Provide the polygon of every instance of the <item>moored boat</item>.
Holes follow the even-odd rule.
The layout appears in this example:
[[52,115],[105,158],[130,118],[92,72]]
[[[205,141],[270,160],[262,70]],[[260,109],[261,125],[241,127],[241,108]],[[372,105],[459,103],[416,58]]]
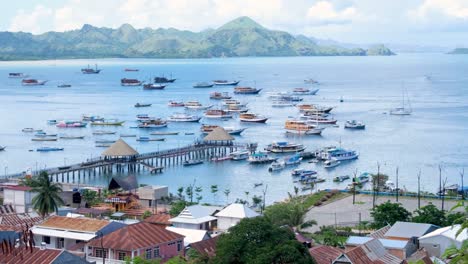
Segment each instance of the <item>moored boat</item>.
[[225,99],[230,99],[233,97],[231,96],[230,96],[228,92],[214,92],[210,93],[210,99],[220,100]]
[[121,78],[121,86],[139,86],[143,83],[142,82],[136,79],[123,78],[122,80]]
[[178,132],[154,132],[150,133],[150,135],[177,135],[180,133]]
[[[224,130],[231,135],[239,135],[247,128],[237,128],[227,127],[223,127]],[[214,125],[204,125],[206,124],[202,125],[200,129],[203,134],[207,134],[211,132],[216,128],[220,126]]]
[[114,143],[117,141],[115,140],[109,140],[104,139],[100,140],[96,140],[95,143],[99,144]]
[[135,137],[138,135],[134,134],[120,134],[120,137]]
[[315,95],[319,90],[320,89],[315,89],[311,90],[307,88],[297,88],[293,89],[292,93],[298,95]]
[[326,150],[321,153],[321,158],[324,160],[328,160],[335,159],[339,161],[357,159],[359,155],[356,151],[350,150],[346,150],[342,148],[331,148]]
[[226,86],[229,85],[236,85],[241,81],[236,81],[220,80],[214,80],[213,82],[214,84],[219,86],[226,85]]
[[138,124],[137,128],[150,129],[160,128],[167,127],[167,121],[160,119],[154,119],[146,121],[145,121],[139,124]]
[[34,132],[34,129],[32,128],[23,128],[22,131],[23,132],[27,133],[32,132]]
[[92,121],[90,122],[99,121],[104,121],[104,118],[99,116],[86,115],[82,115],[82,121]]
[[62,136],[58,137],[61,139],[84,139],[85,136],[72,136],[64,135]]
[[39,131],[33,136],[38,137],[55,137],[58,135],[56,134],[47,134],[47,133],[43,131]]
[[137,103],[133,106],[138,108],[141,107],[149,107],[153,104],[151,104]]
[[59,88],[69,88],[73,86],[69,84],[68,84],[60,84],[56,86]]
[[86,122],[78,121],[61,121],[57,123],[56,127],[61,128],[83,128],[87,126],[87,124]]
[[92,67],[91,69],[89,65],[88,64],[87,68],[82,68],[81,71],[83,74],[99,74],[101,70],[100,68],[99,70],[96,63],[94,70]]
[[251,113],[242,113],[244,114],[240,114],[239,119],[242,122],[262,123],[265,123],[268,119],[268,118],[263,116]]
[[165,141],[165,138],[153,138],[142,136],[139,137],[135,140],[138,141],[147,142],[152,141]]
[[248,159],[249,155],[249,152],[246,150],[238,150],[240,151],[231,152],[230,155],[233,158],[231,159],[236,161]]
[[188,109],[197,110],[205,110],[210,108],[214,105],[203,106],[200,102],[196,101],[189,101],[185,103],[184,102],[184,107]]
[[270,172],[277,171],[284,169],[286,166],[284,161],[276,161],[272,162],[268,169]]
[[319,135],[322,133],[323,129],[311,124],[309,124],[305,121],[301,120],[287,120],[285,123],[285,127],[284,127],[287,133],[297,134],[304,135]]
[[124,71],[127,72],[138,72],[139,70],[140,69],[132,68],[125,68]]
[[320,117],[316,115],[306,116],[302,115],[301,118],[302,119],[307,121],[307,123],[316,124],[320,124],[333,125],[337,123],[337,120],[328,118]]
[[305,112],[322,113],[328,113],[332,111],[333,109],[333,107],[324,107],[312,104],[299,104],[297,106],[301,112]]
[[39,147],[41,148],[37,148],[36,151],[41,152],[57,151],[63,151],[64,149],[65,148],[57,147]]
[[191,166],[201,164],[205,161],[202,160],[194,159],[190,160],[187,160],[183,162],[183,166]]
[[289,101],[281,100],[276,100],[272,102],[272,107],[290,107],[295,106],[295,104]]
[[10,78],[21,79],[29,77],[29,75],[22,73],[14,72],[16,73],[9,73],[8,77]]
[[284,161],[285,165],[288,166],[300,164],[301,160],[302,162],[302,156],[301,158],[300,154],[296,154],[285,158]]
[[309,79],[305,79],[304,82],[304,83],[309,84],[318,84],[319,82],[311,78],[307,78]]
[[183,107],[185,106],[184,102],[174,101],[172,101],[172,100],[168,102],[168,106],[173,107]]
[[43,85],[48,81],[46,80],[29,79],[23,79],[22,81],[22,85],[25,86],[36,86]]
[[265,148],[266,151],[274,153],[285,153],[300,152],[305,150],[305,148],[303,144],[299,144],[284,142],[274,142],[270,144]]
[[144,90],[161,90],[165,88],[166,86],[166,85],[151,83],[147,83],[149,84],[144,84],[143,87]]
[[4,151],[6,148],[6,146],[0,146],[0,151]]
[[92,134],[95,135],[107,135],[116,134],[116,132],[114,131],[109,131],[99,130],[95,130],[97,131],[93,131]]
[[222,105],[227,106],[238,106],[243,107],[247,105],[247,103],[243,103],[235,99],[223,99],[222,101]]
[[312,170],[308,170],[301,168],[297,168],[299,169],[295,169],[291,172],[291,176],[296,177],[303,177],[315,175],[317,174],[317,172]]
[[332,158],[323,162],[324,168],[333,168],[338,166],[342,163],[340,161],[335,158]]
[[57,141],[57,138],[55,137],[39,137],[35,138],[32,138],[31,141]]
[[57,124],[57,120],[53,119],[55,120],[47,120],[47,124],[50,125],[56,125]]
[[167,119],[167,121],[172,122],[200,122],[198,121],[202,118],[201,117],[193,115],[189,115],[181,113],[177,113],[172,115]]
[[250,155],[249,154],[248,161],[249,163],[253,164],[270,163],[277,160],[277,158],[269,156],[269,155],[263,152],[257,152]]
[[257,94],[263,89],[259,89],[250,87],[238,87],[234,88],[234,93],[237,94]]
[[343,175],[341,176],[337,176],[333,178],[333,182],[342,182],[351,178],[350,177],[349,175]]
[[345,123],[344,127],[350,129],[365,129],[365,124],[363,122],[354,120],[349,120]]
[[207,118],[232,118],[233,116],[226,111],[219,109],[209,109],[211,110],[207,110],[204,114],[204,117]]
[[163,76],[161,77],[155,77],[154,80],[155,83],[172,83],[177,79],[170,77],[172,78],[167,78]]
[[193,88],[210,88],[214,86],[214,83],[202,82],[197,82],[199,83],[195,83],[193,86]]
[[249,109],[245,107],[238,105],[225,105],[225,111],[227,111],[229,113],[244,113],[248,112]]
[[91,125],[96,126],[122,126],[125,122],[126,121],[112,120],[104,120],[102,121],[95,121],[91,122]]

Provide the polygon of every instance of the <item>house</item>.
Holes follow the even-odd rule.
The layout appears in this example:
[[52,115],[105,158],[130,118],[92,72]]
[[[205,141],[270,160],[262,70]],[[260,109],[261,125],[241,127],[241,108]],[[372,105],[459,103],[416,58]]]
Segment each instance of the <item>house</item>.
[[80,243],[89,241],[100,234],[108,233],[123,227],[124,224],[102,220],[87,218],[75,218],[59,216],[52,216],[40,224],[34,226],[31,229],[34,235],[35,245],[44,245],[49,248],[55,248],[59,249],[64,248],[68,248]]
[[32,212],[32,200],[36,193],[31,193],[31,187],[25,186],[11,185],[3,186],[4,200],[3,204],[11,204],[13,207],[16,213],[28,213]]
[[120,229],[98,238],[93,239],[92,241],[88,242],[85,250],[88,261],[95,261],[100,264],[104,255],[106,259],[106,263],[124,263],[124,259],[127,257],[133,258],[139,256],[145,259],[159,259],[166,260],[175,256],[184,254],[184,237],[178,234],[165,229],[164,227],[144,222],[128,225]]
[[155,186],[146,186],[138,188],[137,192],[141,206],[150,208],[157,209],[157,201],[169,196],[168,186],[159,186],[153,185]]
[[184,236],[184,244],[186,247],[193,243],[198,242],[209,239],[210,237],[207,230],[203,230],[189,229],[184,228],[170,227],[170,226],[165,228],[168,230]]
[[405,222],[396,222],[393,226],[388,229],[385,233],[383,238],[385,239],[394,240],[407,241],[410,243],[405,246],[406,250],[406,256],[409,256],[415,252],[419,247],[418,243],[418,238],[437,229],[438,227],[434,225],[430,224],[419,223]]
[[163,226],[169,226],[171,225],[170,218],[171,220],[171,216],[169,214],[165,214],[161,213],[159,214],[154,214],[144,219],[143,221],[146,222]]
[[236,225],[241,220],[245,218],[250,218],[259,216],[259,214],[248,207],[244,204],[234,203],[229,205],[214,215],[217,217],[218,229],[222,231],[226,231],[231,227]]
[[440,228],[423,236],[419,238],[419,246],[425,249],[431,257],[441,257],[444,253],[446,249],[452,245],[460,248],[463,242],[468,239],[468,232],[466,229],[457,236],[456,234],[460,229],[460,224],[451,226]]
[[386,250],[381,242],[377,239],[373,239],[369,241],[342,254],[333,261],[332,264],[369,264],[373,263],[378,264],[401,264],[405,262],[403,260],[391,254]]
[[35,213],[16,213],[16,212],[12,204],[7,204],[9,205],[1,205],[0,208],[0,225],[9,226],[20,228],[26,226],[26,225],[31,226],[38,223],[44,220]]
[[334,247],[322,245],[317,246],[313,247],[308,251],[315,260],[317,264],[329,264],[331,263],[344,253],[341,249]]
[[64,250],[58,249],[42,248],[34,247],[31,249],[23,246],[16,249],[14,253],[10,253],[8,254],[0,250],[0,263],[17,264],[79,264],[85,264],[92,263],[87,261],[83,258],[70,253]]
[[[406,259],[408,257],[414,252],[414,248],[410,241],[402,240],[396,240],[379,238],[378,239],[386,250],[393,255],[398,257],[402,259]],[[349,236],[345,244],[345,250],[348,251],[360,246],[374,239],[375,238],[369,237]]]
[[197,242],[190,244],[190,248],[194,250],[200,254],[201,255],[205,255],[209,257],[212,257],[216,255],[216,244],[219,237],[220,236],[216,236],[209,239]]
[[191,205],[187,207],[176,217],[169,220],[174,227],[181,228],[193,229],[204,230],[212,230],[216,227],[217,219],[214,215],[219,212],[223,208],[216,206]]

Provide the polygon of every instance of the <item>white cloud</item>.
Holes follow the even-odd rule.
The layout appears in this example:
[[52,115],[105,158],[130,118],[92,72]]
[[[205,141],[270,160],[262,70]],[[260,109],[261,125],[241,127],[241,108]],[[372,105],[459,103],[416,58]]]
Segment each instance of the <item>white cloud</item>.
[[425,0],[418,8],[409,12],[412,17],[422,19],[430,19],[434,15],[444,15],[450,18],[460,19],[464,19],[468,20],[468,0]]
[[9,31],[21,31],[35,33],[42,33],[42,27],[40,26],[50,19],[50,15],[54,12],[52,9],[45,7],[41,5],[37,5],[31,12],[27,12],[22,9],[18,11],[16,15],[12,20],[10,24]]
[[307,18],[312,22],[319,24],[344,24],[351,23],[355,19],[359,17],[359,15],[356,8],[352,6],[351,7],[347,7],[342,10],[337,10],[331,2],[327,1],[319,1],[309,8],[307,12]]

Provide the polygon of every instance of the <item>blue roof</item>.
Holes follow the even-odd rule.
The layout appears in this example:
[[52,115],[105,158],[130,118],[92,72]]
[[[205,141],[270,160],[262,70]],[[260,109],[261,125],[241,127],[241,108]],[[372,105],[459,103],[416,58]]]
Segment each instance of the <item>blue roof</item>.
[[[409,242],[410,241],[399,240],[383,239],[379,239],[379,240],[385,248],[387,248],[402,249],[406,247]],[[376,238],[368,237],[351,236],[347,239],[346,244],[349,245],[354,245],[358,246],[366,243]]]

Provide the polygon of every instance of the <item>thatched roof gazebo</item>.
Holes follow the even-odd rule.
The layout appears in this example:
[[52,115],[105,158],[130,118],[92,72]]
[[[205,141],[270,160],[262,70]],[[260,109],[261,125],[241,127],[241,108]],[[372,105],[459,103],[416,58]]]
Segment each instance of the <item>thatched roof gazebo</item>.
[[102,156],[110,158],[128,158],[133,157],[139,154],[137,151],[127,144],[124,140],[120,139],[119,139],[114,143],[102,153]]
[[235,138],[228,133],[225,129],[219,126],[218,126],[206,136],[204,137],[203,141],[209,143],[232,143],[232,142]]

